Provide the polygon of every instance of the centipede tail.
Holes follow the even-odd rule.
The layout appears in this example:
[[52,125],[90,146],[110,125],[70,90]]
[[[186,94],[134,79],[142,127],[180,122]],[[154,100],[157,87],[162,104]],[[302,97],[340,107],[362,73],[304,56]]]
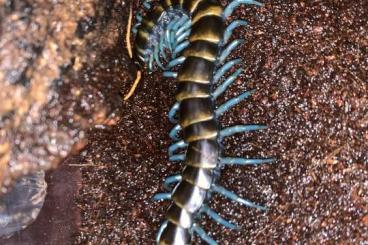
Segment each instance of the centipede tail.
[[[197,223],[200,216],[204,214],[228,228],[233,229],[238,226],[225,220],[206,205],[212,192],[216,192],[232,200],[253,208],[265,209],[264,207],[242,198],[215,183],[222,169],[226,164],[239,165],[271,163],[274,159],[250,159],[227,157],[222,156],[221,141],[225,137],[238,133],[264,129],[264,125],[237,125],[222,129],[217,119],[226,111],[251,95],[253,91],[248,91],[226,102],[222,105],[216,106],[215,100],[234,82],[241,72],[240,68],[228,77],[224,76],[232,67],[239,64],[241,60],[237,59],[224,63],[229,55],[243,40],[235,40],[228,44],[232,31],[236,28],[247,23],[242,20],[237,20],[226,26],[225,21],[240,4],[261,4],[255,1],[247,0],[235,0],[229,3],[225,8],[216,0],[163,0],[152,7],[148,0],[142,4],[149,10],[143,18],[141,11],[136,15],[137,23],[133,29],[135,33],[135,57],[150,70],[162,69],[164,77],[177,79],[177,87],[176,102],[169,112],[169,120],[177,124],[170,133],[170,137],[176,141],[169,149],[169,160],[174,161],[184,161],[184,167],[182,173],[171,176],[165,179],[164,185],[166,189],[174,188],[167,193],[160,193],[154,196],[155,200],[171,199],[172,203],[167,212],[165,220],[158,231],[157,244],[189,244],[194,234],[198,235],[209,244],[217,244]],[[178,137],[179,131],[183,132],[183,140]],[[215,84],[224,79],[223,83],[219,85]]]

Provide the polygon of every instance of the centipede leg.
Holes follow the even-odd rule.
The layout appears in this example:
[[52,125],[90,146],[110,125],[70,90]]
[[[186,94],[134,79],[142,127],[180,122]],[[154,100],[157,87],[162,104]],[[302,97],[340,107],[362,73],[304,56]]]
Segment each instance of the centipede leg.
[[145,0],[147,1],[143,1],[143,7],[147,10],[149,10],[151,7],[151,1],[149,0]]
[[217,70],[213,78],[213,83],[216,84],[221,78],[224,74],[234,66],[238,64],[243,60],[239,58],[240,59],[236,59],[229,61],[222,66],[221,68],[217,69]]
[[173,52],[173,56],[174,54],[175,56],[179,53],[183,51],[183,50],[189,46],[190,42],[189,41],[185,41],[181,43],[176,46]]
[[224,33],[224,44],[226,44],[229,40],[232,35],[234,29],[240,26],[246,26],[247,24],[248,23],[244,20],[236,20],[232,22],[226,29]]
[[168,114],[169,120],[170,122],[175,123],[176,123],[177,120],[175,118],[177,111],[179,110],[180,104],[179,102],[176,102],[172,107],[169,112]]
[[224,157],[220,158],[220,163],[223,165],[257,165],[269,163],[273,163],[275,160],[274,158],[256,159],[237,158],[235,157]]
[[178,136],[177,136],[179,132],[182,128],[181,127],[178,123],[170,132],[169,135],[172,140],[179,140]]
[[172,60],[167,64],[166,69],[169,69],[177,65],[182,64],[185,60],[186,58],[183,56],[181,56],[177,58]]
[[257,1],[253,0],[233,0],[232,2],[228,4],[228,5],[225,9],[223,13],[223,17],[226,19],[227,18],[231,15],[232,15],[233,11],[238,7],[243,4],[253,4],[259,6],[263,6],[263,4]]
[[213,240],[199,225],[195,224],[194,223],[192,229],[199,237],[210,245],[217,245],[216,241]]
[[185,159],[185,154],[176,154],[178,155],[173,155],[169,157],[169,160],[174,162],[177,161],[175,162],[180,161],[184,161]]
[[223,218],[214,211],[207,206],[208,205],[203,205],[202,209],[201,207],[201,212],[205,213],[214,220],[218,223],[230,229],[236,229],[237,227],[237,225],[231,223]]
[[180,35],[189,29],[190,29],[191,25],[191,21],[189,19],[181,26],[183,27],[180,27],[176,33],[176,37],[180,36]]
[[239,68],[222,83],[212,94],[213,98],[215,99],[219,96],[226,91],[226,90],[236,79],[242,72],[242,68]]
[[154,58],[158,66],[162,69],[164,69],[164,67],[160,60],[159,55],[159,46],[155,46],[154,53],[153,51]]
[[158,193],[154,195],[153,200],[156,201],[167,200],[171,200],[172,194],[170,193]]
[[220,135],[219,137],[221,141],[224,137],[227,137],[233,135],[237,133],[247,132],[254,131],[258,130],[267,129],[267,127],[263,125],[237,125],[229,127],[228,127],[220,131]]
[[237,48],[240,44],[244,43],[244,40],[242,39],[237,39],[233,41],[222,51],[222,52],[219,58],[219,63],[223,63],[231,53],[233,50]]
[[176,150],[186,148],[188,146],[188,142],[187,144],[184,140],[180,140],[182,141],[179,141],[169,147],[168,152],[168,153],[170,157],[174,155],[174,153]]
[[157,234],[156,239],[156,244],[159,244],[160,239],[163,232],[167,226],[168,222],[167,220],[163,222],[160,227]]
[[244,199],[238,196],[234,193],[228,190],[223,187],[213,184],[211,188],[211,190],[220,194],[229,199],[237,202],[251,208],[256,208],[262,210],[267,210],[267,208],[263,206],[256,204],[246,199]]
[[179,174],[175,175],[173,175],[166,178],[165,177],[164,184],[164,188],[168,190],[170,189],[170,185],[176,183],[180,182],[182,180],[182,176]]
[[249,97],[255,90],[251,90],[244,93],[239,96],[229,100],[222,105],[217,109],[215,113],[217,117],[221,116],[224,113],[231,108],[239,103],[243,100]]
[[163,71],[163,76],[167,78],[176,78],[178,74],[179,73],[175,72],[165,71],[164,73]]

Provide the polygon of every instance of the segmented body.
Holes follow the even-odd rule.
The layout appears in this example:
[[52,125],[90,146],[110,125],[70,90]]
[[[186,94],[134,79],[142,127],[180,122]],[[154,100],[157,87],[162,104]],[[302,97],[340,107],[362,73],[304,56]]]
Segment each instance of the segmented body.
[[[263,129],[262,125],[238,125],[222,130],[217,118],[224,112],[251,94],[251,92],[244,93],[216,108],[215,101],[237,77],[241,72],[241,68],[232,74],[220,85],[215,88],[215,85],[231,67],[240,63],[239,59],[233,60],[223,64],[225,60],[234,48],[240,44],[242,40],[235,40],[226,46],[233,29],[246,23],[242,21],[236,21],[226,27],[225,23],[226,19],[238,5],[245,3],[260,4],[254,1],[235,0],[224,9],[217,0],[162,0],[151,9],[149,1],[144,2],[144,6],[150,10],[143,19],[138,13],[136,28],[135,51],[136,57],[148,66],[151,70],[158,66],[164,70],[164,76],[176,78],[178,83],[176,98],[177,102],[169,112],[169,119],[175,123],[177,113],[178,123],[169,135],[177,142],[169,148],[170,159],[174,161],[184,161],[185,167],[181,174],[168,177],[165,181],[166,188],[175,183],[173,190],[168,193],[157,194],[154,199],[171,199],[172,203],[157,236],[157,244],[189,244],[193,233],[197,234],[209,244],[216,244],[196,223],[201,214],[205,213],[213,219],[229,228],[237,227],[223,219],[205,204],[211,192],[218,192],[226,197],[251,207],[264,208],[238,196],[215,184],[222,167],[227,164],[252,164],[269,163],[273,159],[258,159],[226,158],[221,155],[221,138],[237,133]],[[183,130],[183,140],[179,139],[177,135],[179,130]],[[180,66],[177,72],[171,70],[176,66]],[[183,150],[183,154],[174,154],[179,150]]]

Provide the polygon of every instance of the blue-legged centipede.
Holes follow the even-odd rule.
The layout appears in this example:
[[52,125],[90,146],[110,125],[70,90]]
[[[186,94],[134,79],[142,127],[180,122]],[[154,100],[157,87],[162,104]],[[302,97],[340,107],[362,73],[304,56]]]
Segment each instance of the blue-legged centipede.
[[[251,95],[253,91],[248,91],[216,107],[215,101],[236,79],[243,72],[241,67],[228,77],[224,76],[232,67],[241,63],[241,58],[225,62],[227,58],[236,47],[243,42],[239,39],[229,42],[232,33],[235,28],[246,25],[246,20],[235,20],[226,27],[225,21],[239,5],[247,4],[263,5],[254,0],[233,0],[225,8],[216,0],[162,0],[153,6],[151,1],[146,1],[142,4],[147,10],[146,15],[139,11],[136,17],[138,23],[132,28],[135,34],[134,57],[151,70],[158,68],[162,69],[164,77],[169,77],[177,79],[178,83],[177,101],[169,112],[170,122],[177,123],[170,133],[170,137],[177,142],[169,147],[169,160],[174,161],[184,161],[185,167],[181,174],[171,176],[165,179],[164,184],[167,189],[174,185],[172,191],[155,195],[154,200],[173,200],[167,212],[166,217],[157,234],[157,244],[189,244],[193,234],[197,234],[209,244],[217,244],[197,223],[201,214],[205,214],[219,223],[231,229],[237,226],[222,218],[206,205],[207,200],[212,192],[216,192],[230,199],[250,207],[264,209],[264,207],[242,198],[217,184],[216,180],[220,174],[220,170],[227,164],[252,165],[272,162],[273,158],[257,159],[248,159],[222,156],[221,147],[222,138],[238,133],[264,129],[264,125],[237,125],[222,129],[218,122],[218,118],[226,111]],[[178,137],[179,131],[183,131],[183,140]],[[221,84],[217,85],[221,79],[225,80]],[[175,153],[179,151],[184,153]]]

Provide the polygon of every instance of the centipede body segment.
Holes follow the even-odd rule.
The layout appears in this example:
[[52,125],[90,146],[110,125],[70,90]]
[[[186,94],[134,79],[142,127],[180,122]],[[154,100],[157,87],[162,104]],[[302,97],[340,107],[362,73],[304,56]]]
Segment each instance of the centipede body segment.
[[[239,5],[246,4],[262,5],[253,0],[234,0],[224,7],[216,0],[162,0],[154,4],[150,1],[142,2],[147,14],[140,10],[135,18],[137,22],[133,28],[135,36],[134,57],[151,70],[162,70],[164,77],[176,79],[177,85],[176,102],[169,112],[169,120],[177,124],[169,134],[175,142],[169,149],[169,160],[185,162],[183,171],[179,174],[165,178],[164,185],[170,192],[156,194],[155,200],[171,200],[171,204],[157,235],[157,244],[189,244],[195,233],[209,244],[217,244],[198,224],[201,215],[205,214],[217,222],[232,230],[237,226],[222,218],[207,205],[208,199],[215,192],[249,207],[264,209],[265,208],[240,197],[215,183],[224,165],[253,165],[273,162],[273,158],[257,159],[250,159],[222,156],[221,143],[223,138],[238,133],[264,129],[264,125],[237,125],[226,128],[222,128],[217,119],[226,111],[251,95],[252,91],[248,91],[218,106],[216,100],[236,79],[241,74],[242,68],[227,76],[231,68],[240,64],[241,60],[237,59],[225,62],[227,58],[236,47],[241,44],[243,40],[236,40],[229,42],[233,29],[246,24],[245,20],[236,20],[226,26],[226,20]],[[178,137],[180,130],[184,138]]]

